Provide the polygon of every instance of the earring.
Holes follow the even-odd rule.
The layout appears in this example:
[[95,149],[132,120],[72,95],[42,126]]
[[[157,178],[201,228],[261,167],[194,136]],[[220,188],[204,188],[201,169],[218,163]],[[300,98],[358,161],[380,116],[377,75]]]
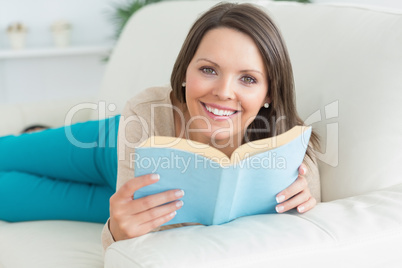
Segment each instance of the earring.
[[186,82],[183,82],[182,85],[182,87],[186,87]]
[[264,106],[264,108],[269,108],[269,103],[265,103]]

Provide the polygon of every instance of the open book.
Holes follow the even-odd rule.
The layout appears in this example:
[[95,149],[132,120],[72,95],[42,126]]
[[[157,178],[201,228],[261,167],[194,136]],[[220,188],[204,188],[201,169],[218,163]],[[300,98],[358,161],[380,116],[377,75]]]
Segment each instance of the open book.
[[222,224],[242,216],[271,213],[275,213],[276,195],[294,182],[298,176],[298,169],[304,158],[311,133],[311,127],[297,126],[280,135],[243,144],[233,152],[230,158],[217,149],[205,144],[183,139],[172,137],[152,136],[135,149],[134,160],[135,177],[155,172],[160,175],[160,180],[154,184],[146,186],[136,191],[134,195],[135,199],[172,189],[183,189],[185,194],[182,199],[184,203],[183,207],[177,211],[177,215],[167,224],[194,222],[206,225]]

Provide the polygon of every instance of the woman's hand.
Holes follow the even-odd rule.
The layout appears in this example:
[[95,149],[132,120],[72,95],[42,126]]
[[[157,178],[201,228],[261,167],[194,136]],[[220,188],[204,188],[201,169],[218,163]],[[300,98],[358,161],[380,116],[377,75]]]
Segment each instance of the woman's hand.
[[278,204],[276,207],[276,211],[279,213],[282,213],[297,207],[297,211],[300,213],[303,213],[313,208],[317,204],[316,199],[312,196],[305,176],[307,172],[307,168],[304,163],[299,168],[299,173],[298,177],[294,183],[293,183],[287,188],[278,194],[276,197]]
[[126,182],[110,199],[110,213],[109,228],[114,239],[116,241],[137,237],[147,233],[172,219],[176,214],[176,210],[182,207],[183,203],[180,199],[185,193],[181,190],[171,190],[164,192],[133,200],[134,192],[143,187],[157,182],[160,176],[156,174],[148,174],[131,179]]

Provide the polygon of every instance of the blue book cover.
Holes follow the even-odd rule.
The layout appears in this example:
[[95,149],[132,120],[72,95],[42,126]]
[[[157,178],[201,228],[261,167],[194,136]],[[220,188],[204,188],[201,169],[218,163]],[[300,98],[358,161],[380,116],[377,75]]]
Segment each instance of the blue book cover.
[[311,134],[311,127],[297,126],[280,135],[243,144],[234,151],[230,158],[217,149],[205,144],[199,143],[189,140],[170,137],[152,136],[139,147],[135,148],[134,161],[135,177],[147,174],[156,173],[160,175],[160,180],[156,183],[137,190],[134,195],[135,199],[173,189],[183,189],[185,193],[182,199],[184,203],[183,207],[177,211],[177,215],[170,221],[164,224],[187,223],[192,222],[207,225],[223,224],[239,217],[260,214],[275,213],[276,195],[294,182],[298,176],[298,169],[304,158]]

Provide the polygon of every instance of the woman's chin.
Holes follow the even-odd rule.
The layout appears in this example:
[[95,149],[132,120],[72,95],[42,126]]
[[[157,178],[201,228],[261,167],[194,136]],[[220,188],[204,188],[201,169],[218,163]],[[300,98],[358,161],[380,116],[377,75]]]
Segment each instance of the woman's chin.
[[239,136],[240,135],[230,135],[232,134],[227,132],[224,132],[220,133],[211,133],[210,138],[213,146],[215,142],[216,146],[217,145],[225,147],[227,146],[231,147],[236,146],[242,141],[237,140]]

